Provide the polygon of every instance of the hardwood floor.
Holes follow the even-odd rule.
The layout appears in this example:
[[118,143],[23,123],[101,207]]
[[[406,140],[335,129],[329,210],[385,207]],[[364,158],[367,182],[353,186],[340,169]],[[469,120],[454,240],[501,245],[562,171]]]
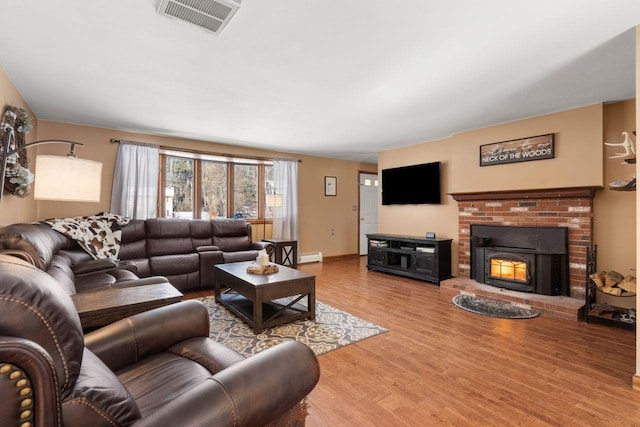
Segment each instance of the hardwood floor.
[[640,392],[630,388],[635,366],[635,332],[615,328],[541,316],[527,320],[504,320],[472,314],[452,306],[449,296],[440,293],[436,285],[367,270],[365,257],[300,266],[300,270],[316,275],[316,299],[387,328],[388,332],[320,356],[321,380],[309,397],[310,409],[307,426],[422,426],[446,425],[467,426],[586,426],[623,426],[640,425]]

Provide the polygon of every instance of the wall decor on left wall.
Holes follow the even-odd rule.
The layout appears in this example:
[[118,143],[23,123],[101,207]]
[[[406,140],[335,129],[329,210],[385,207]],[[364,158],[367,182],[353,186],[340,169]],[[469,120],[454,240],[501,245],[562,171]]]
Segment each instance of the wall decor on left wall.
[[[2,117],[0,146],[3,152],[7,152],[20,149],[25,146],[25,135],[28,134],[32,127],[31,122],[31,117],[25,109],[8,105],[10,106],[6,106]],[[29,195],[31,191],[31,185],[34,180],[34,175],[28,168],[28,159],[26,155],[17,152],[9,157],[8,155],[5,173],[6,177],[2,191],[20,197],[25,197]],[[9,138],[8,147],[4,147],[7,136],[13,130],[12,138]]]
[[[85,145],[74,141],[58,139],[48,139],[24,143],[24,134],[30,124],[19,119],[18,113],[8,108],[5,112],[1,123],[2,135],[2,143],[0,155],[0,190],[0,202],[6,187],[5,183],[14,184],[8,188],[8,193],[23,197],[27,195],[30,189],[30,183],[35,181],[34,200],[44,200],[84,202],[100,202],[102,174],[102,163],[90,160],[78,159],[75,153],[75,147]],[[52,155],[37,155],[35,177],[19,162],[19,158],[26,158],[26,149],[44,144],[64,144],[69,145],[69,152],[66,156]]]

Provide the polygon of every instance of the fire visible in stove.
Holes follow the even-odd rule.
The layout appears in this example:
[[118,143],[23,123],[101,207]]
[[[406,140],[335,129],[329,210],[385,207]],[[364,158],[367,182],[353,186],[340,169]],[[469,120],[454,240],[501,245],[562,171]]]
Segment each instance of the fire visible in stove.
[[501,248],[497,250],[490,248],[486,248],[485,255],[485,282],[486,284],[523,292],[535,292],[534,271],[535,273],[536,260],[535,251],[512,248]]
[[526,262],[511,259],[497,258],[492,258],[490,261],[490,276],[499,279],[525,283],[529,283],[529,277]]
[[564,227],[526,227],[471,224],[471,277],[484,284],[521,292],[529,292],[544,295],[569,295],[568,266],[568,229]]

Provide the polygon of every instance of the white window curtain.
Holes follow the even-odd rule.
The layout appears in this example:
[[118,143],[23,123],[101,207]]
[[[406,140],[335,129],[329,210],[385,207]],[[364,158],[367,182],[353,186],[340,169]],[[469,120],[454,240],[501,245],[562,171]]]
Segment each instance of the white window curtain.
[[111,203],[111,212],[117,214],[126,216],[133,219],[142,219],[153,218],[157,216],[157,202],[159,167],[159,147],[155,145],[134,143],[120,141],[115,166]]
[[274,190],[276,194],[282,194],[282,206],[273,209],[273,228],[272,237],[277,238],[291,240],[298,240],[298,162],[287,160],[274,160],[273,167]]

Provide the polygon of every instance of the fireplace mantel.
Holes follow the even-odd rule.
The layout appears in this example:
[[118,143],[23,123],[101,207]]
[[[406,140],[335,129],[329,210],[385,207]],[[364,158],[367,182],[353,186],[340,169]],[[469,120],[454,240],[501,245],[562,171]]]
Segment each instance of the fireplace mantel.
[[546,199],[569,198],[588,198],[592,199],[595,195],[595,191],[605,188],[601,186],[589,186],[587,187],[557,188],[553,189],[543,189],[494,191],[470,192],[448,193],[457,201],[498,200],[529,199]]

